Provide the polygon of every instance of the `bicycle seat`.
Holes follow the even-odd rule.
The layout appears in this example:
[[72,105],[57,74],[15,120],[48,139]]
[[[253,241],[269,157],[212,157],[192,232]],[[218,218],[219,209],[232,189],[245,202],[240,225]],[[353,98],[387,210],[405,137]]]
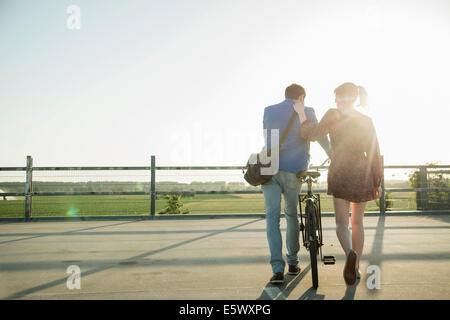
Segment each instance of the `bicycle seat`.
[[320,172],[316,171],[309,171],[305,172],[302,176],[303,178],[307,177],[311,177],[313,179],[320,177]]

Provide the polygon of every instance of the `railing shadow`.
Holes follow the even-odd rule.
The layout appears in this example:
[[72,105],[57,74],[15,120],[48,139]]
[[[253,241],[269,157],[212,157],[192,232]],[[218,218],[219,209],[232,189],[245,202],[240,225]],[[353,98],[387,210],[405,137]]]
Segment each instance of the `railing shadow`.
[[[40,234],[28,237],[10,240],[5,241],[1,241],[0,244],[4,244],[14,242],[33,239],[48,236],[53,236],[58,235],[56,236],[75,234],[79,232],[96,229],[127,224],[137,222],[135,221],[125,221],[127,222],[123,222],[117,223],[104,225],[93,227],[86,228],[73,230],[65,232],[45,233]],[[16,234],[5,234],[2,236],[16,236]]]
[[[84,278],[90,275],[116,267],[121,263],[125,263],[128,261],[132,261],[144,258],[158,253],[189,244],[190,243],[204,239],[223,233],[228,232],[241,227],[263,220],[264,219],[257,219],[247,222],[225,229],[218,231],[213,232],[191,239],[182,241],[159,249],[153,250],[131,257],[127,259],[122,259],[121,261],[112,263],[89,270],[83,273],[83,278]],[[56,280],[40,285],[27,289],[21,291],[13,294],[5,298],[6,300],[13,299],[21,297],[46,289],[59,285],[66,283],[67,277],[63,277],[63,278]]]
[[425,217],[430,218],[435,220],[438,220],[440,222],[450,223],[450,215],[448,214],[443,214],[441,215],[429,215]]

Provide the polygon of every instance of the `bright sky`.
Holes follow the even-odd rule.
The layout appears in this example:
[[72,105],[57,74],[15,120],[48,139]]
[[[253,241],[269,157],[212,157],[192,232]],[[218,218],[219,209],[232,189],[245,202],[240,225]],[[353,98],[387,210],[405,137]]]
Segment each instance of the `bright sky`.
[[[334,104],[333,90],[343,82],[350,81],[366,87],[371,103],[368,112],[373,118],[386,164],[421,164],[432,161],[450,164],[448,145],[450,105],[450,0],[406,1],[345,0],[338,1],[232,0],[140,1],[99,0],[43,1],[1,0],[0,5],[0,133],[1,139],[0,166],[25,166],[26,155],[33,155],[35,166],[148,165],[152,154],[156,155],[158,165],[244,165],[250,153],[260,151],[263,142],[262,119],[264,107],[283,101],[285,87],[294,82],[303,85],[307,92],[306,105],[314,107],[319,118]],[[67,7],[73,3],[81,8],[81,30],[70,30],[66,27]],[[312,164],[320,164],[326,155],[315,142],[312,146]]]

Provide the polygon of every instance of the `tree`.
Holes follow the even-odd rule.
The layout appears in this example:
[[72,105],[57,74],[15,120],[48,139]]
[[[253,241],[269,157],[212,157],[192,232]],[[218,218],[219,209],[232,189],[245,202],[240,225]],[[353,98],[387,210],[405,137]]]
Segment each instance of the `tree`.
[[168,200],[167,207],[159,212],[159,214],[186,214],[190,213],[189,209],[182,209],[183,205],[180,200],[181,198],[181,194],[170,194],[163,196]]
[[[409,175],[410,188],[450,188],[450,180],[443,175],[450,173],[450,172],[440,171],[433,171],[422,169],[422,174],[420,170],[416,170]],[[416,201],[417,209],[423,210],[427,209],[431,210],[448,209],[450,208],[450,199],[449,192],[443,191],[431,191],[427,192],[421,191],[416,191]],[[436,165],[436,163],[426,163],[426,165]]]

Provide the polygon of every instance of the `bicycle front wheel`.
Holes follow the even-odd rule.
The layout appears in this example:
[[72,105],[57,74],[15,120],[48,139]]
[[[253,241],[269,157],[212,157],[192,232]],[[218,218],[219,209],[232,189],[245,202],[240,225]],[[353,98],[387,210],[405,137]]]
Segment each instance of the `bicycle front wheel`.
[[317,227],[316,218],[316,212],[314,204],[312,200],[308,200],[306,204],[306,209],[305,207],[306,214],[308,218],[308,229],[309,247],[311,266],[312,280],[313,286],[316,290],[318,287],[318,278],[317,255],[317,251],[318,249],[317,244],[316,225]]

